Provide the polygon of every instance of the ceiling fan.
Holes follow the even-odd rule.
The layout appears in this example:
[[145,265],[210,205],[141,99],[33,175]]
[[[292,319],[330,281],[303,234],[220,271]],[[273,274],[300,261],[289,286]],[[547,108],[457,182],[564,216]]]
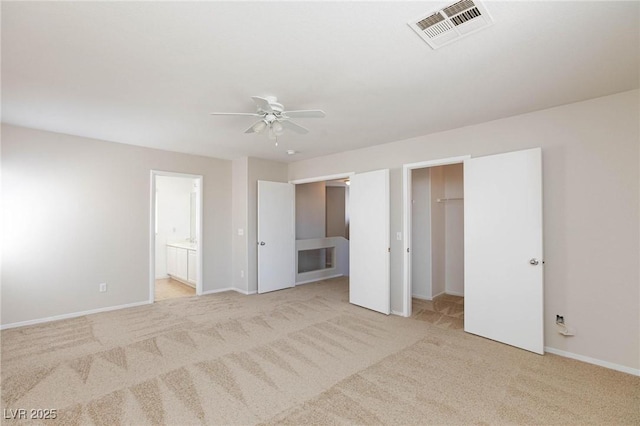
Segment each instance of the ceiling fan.
[[286,128],[301,134],[307,134],[309,130],[291,121],[291,118],[322,118],[326,116],[323,110],[297,110],[285,111],[283,105],[277,101],[277,97],[271,96],[262,97],[254,96],[252,98],[255,103],[258,111],[254,113],[225,113],[215,112],[210,115],[239,115],[259,117],[259,120],[246,130],[244,133],[263,133],[266,131],[269,138],[274,139],[283,134]]

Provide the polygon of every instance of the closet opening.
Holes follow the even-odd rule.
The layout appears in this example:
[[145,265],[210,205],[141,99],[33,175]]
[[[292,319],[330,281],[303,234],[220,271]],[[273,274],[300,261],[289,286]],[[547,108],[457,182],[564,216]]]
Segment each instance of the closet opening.
[[405,261],[405,316],[421,316],[421,319],[431,322],[446,322],[462,329],[464,317],[464,189],[463,158],[451,159],[405,165],[405,233],[407,247]]

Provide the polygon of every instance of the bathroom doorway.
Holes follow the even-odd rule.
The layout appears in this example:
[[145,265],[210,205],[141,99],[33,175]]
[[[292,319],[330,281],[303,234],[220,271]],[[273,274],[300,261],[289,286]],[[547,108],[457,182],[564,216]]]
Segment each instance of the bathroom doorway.
[[150,293],[150,302],[183,297],[190,297],[202,294],[202,252],[201,248],[202,198],[202,176],[158,171],[152,171],[151,180],[151,194]]

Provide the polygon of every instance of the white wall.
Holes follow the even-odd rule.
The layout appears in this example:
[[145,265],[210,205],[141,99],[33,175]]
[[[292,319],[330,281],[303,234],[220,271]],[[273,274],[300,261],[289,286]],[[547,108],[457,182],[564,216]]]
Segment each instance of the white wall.
[[156,185],[158,209],[156,243],[155,251],[156,255],[155,270],[155,278],[167,278],[166,257],[167,249],[165,244],[169,243],[189,240],[191,236],[191,194],[196,179],[165,176],[156,176]]
[[[203,225],[204,291],[229,287],[231,280],[231,161],[175,153],[12,126],[2,124],[2,189],[4,250],[2,262],[2,309],[1,320],[3,325],[90,310],[148,301],[150,277],[150,173],[151,169],[203,175],[204,218]],[[97,292],[100,282],[108,283],[108,292]]]
[[248,157],[243,157],[232,161],[232,255],[233,262],[232,275],[232,287],[243,292],[248,292],[248,273],[249,269],[248,260],[248,207],[249,197],[248,176]]
[[[451,200],[443,203],[445,212],[445,293],[460,296],[464,295],[464,200]],[[460,198],[464,198],[463,181],[463,164],[452,164],[443,166],[444,176],[444,195],[446,199]]]
[[438,166],[429,168],[430,174],[430,185],[431,227],[431,250],[432,258],[431,281],[432,285],[431,292],[431,298],[445,293],[446,273],[446,252],[445,248],[446,240],[446,236],[445,232],[446,228],[445,204],[436,200],[444,198],[445,194],[444,173],[443,166]]
[[311,182],[313,183],[299,184],[295,185],[295,217],[296,239],[324,238],[326,230],[326,186],[325,182]]
[[412,207],[411,261],[412,296],[423,299],[431,299],[431,210],[429,168],[413,169],[411,175]]
[[[545,346],[636,369],[640,368],[640,310],[639,203],[640,197],[639,154],[639,92],[635,90],[453,130],[289,164],[289,179],[302,179],[354,171],[361,172],[390,167],[391,234],[402,230],[402,164],[466,155],[481,156],[536,147],[543,147],[545,282]],[[403,242],[392,238],[391,261],[392,311],[402,311]],[[577,330],[577,336],[567,338],[557,334],[554,321],[556,313],[563,314],[568,324]]]

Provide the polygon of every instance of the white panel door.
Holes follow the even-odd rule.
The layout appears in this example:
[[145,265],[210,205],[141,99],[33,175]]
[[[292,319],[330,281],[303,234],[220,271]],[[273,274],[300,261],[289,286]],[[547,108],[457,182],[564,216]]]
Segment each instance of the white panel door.
[[543,261],[542,226],[542,185],[541,148],[527,150],[464,160],[464,221],[465,291],[464,327],[465,331],[537,353],[543,354]]
[[295,196],[294,185],[286,183],[263,181],[258,181],[258,230],[257,234],[258,252],[258,294],[295,286]]
[[366,173],[356,174],[350,178],[349,199],[350,225],[350,268],[349,289],[350,303],[386,314],[390,314],[389,239],[389,171],[385,169]]

